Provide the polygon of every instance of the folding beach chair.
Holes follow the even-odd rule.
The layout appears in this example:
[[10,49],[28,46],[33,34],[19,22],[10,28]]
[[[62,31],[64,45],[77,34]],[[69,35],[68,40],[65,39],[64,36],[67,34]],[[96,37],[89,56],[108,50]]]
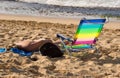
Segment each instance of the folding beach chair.
[[[61,39],[62,47],[63,48],[70,53],[70,52],[74,52],[79,51],[82,49],[98,49],[93,45],[96,43],[98,36],[99,36],[104,24],[106,20],[107,19],[85,19],[85,18],[81,20],[79,25],[78,26],[76,33],[74,37],[74,39],[69,38],[64,36],[60,34],[57,34],[57,37]],[[68,45],[65,43],[65,42],[66,40],[72,44]]]

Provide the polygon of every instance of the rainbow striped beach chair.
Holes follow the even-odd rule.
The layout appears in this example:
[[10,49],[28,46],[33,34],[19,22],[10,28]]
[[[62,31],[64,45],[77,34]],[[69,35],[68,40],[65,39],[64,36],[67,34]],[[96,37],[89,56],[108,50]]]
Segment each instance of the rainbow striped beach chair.
[[[57,37],[61,39],[61,42],[63,46],[62,47],[69,52],[73,52],[80,51],[82,49],[91,49],[89,48],[93,49],[97,49],[95,48],[97,47],[93,46],[96,42],[99,35],[100,35],[101,31],[103,28],[104,22],[105,24],[106,19],[85,19],[85,18],[81,20],[79,25],[78,26],[76,33],[74,37],[74,39],[69,38],[64,36],[61,34],[57,34]],[[66,40],[70,42],[72,43],[70,45],[66,45],[65,42]]]

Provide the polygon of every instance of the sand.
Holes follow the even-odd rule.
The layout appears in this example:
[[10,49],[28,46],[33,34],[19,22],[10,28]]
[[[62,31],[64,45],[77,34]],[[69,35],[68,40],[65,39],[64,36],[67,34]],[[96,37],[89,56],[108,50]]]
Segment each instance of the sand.
[[[20,56],[10,51],[8,51],[5,53],[1,53],[0,56],[0,77],[3,78],[120,78],[120,22],[110,22],[106,23],[100,36],[98,39],[97,46],[99,48],[100,54],[96,55],[93,50],[87,50],[76,53],[73,53],[71,57],[65,53],[63,57],[55,58],[51,58],[44,56],[42,56],[38,53],[34,53],[32,56],[33,60],[30,59],[26,57]],[[0,17],[0,47],[4,47],[8,48],[13,46],[13,43],[23,39],[41,39],[39,38],[51,39],[53,42],[58,40],[60,40],[56,38],[56,34],[59,33],[63,34],[72,38],[75,32],[80,19],[69,19],[63,18],[65,19],[59,18],[42,17],[22,16],[21,16],[1,14]]]
[[17,20],[26,21],[30,21],[43,22],[48,22],[55,23],[68,24],[66,25],[71,24],[78,24],[80,19],[76,18],[68,18],[60,17],[62,18],[58,17],[60,18],[54,17],[52,17],[48,16],[50,17],[46,16],[48,17],[42,16],[33,16],[27,15],[29,16],[25,15],[21,15],[17,14],[19,15],[7,14],[0,14],[0,19],[5,20]]

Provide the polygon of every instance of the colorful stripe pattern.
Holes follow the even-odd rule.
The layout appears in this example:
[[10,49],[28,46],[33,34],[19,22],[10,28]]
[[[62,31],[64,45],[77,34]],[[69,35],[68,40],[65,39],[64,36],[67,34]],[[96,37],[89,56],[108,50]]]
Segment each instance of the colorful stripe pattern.
[[68,46],[67,44],[66,48],[78,49],[83,48],[92,48],[92,46],[90,45],[84,44],[80,44],[82,45],[76,45]]
[[80,45],[85,44],[91,44],[95,43],[95,37],[96,39],[99,35],[101,31],[106,20],[107,19],[85,19],[81,20],[81,21],[77,29],[75,36],[75,42],[74,40],[73,45],[75,45],[82,44]]

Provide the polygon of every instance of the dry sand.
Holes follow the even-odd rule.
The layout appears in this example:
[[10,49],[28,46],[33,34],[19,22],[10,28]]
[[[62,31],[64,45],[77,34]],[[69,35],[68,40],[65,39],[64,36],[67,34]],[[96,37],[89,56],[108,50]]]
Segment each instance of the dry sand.
[[[97,46],[101,52],[97,55],[90,50],[85,50],[86,54],[83,54],[82,51],[78,53],[73,53],[73,57],[72,55],[70,59],[70,56],[65,54],[64,57],[56,58],[49,58],[45,56],[41,56],[40,54],[36,53],[34,53],[32,57],[35,59],[33,60],[28,59],[30,58],[20,56],[17,54],[8,51],[5,53],[0,54],[0,77],[3,78],[120,78],[120,22],[110,22],[106,24],[105,24],[104,28],[101,34],[97,43]],[[56,18],[46,18],[40,17],[42,18],[36,17],[23,16],[7,15],[4,14],[0,15],[0,47],[6,47],[8,48],[12,46],[14,42],[24,39],[36,39],[45,38],[50,39],[54,41],[57,41],[56,34],[60,33],[73,38],[73,36],[76,30],[79,20]]]

